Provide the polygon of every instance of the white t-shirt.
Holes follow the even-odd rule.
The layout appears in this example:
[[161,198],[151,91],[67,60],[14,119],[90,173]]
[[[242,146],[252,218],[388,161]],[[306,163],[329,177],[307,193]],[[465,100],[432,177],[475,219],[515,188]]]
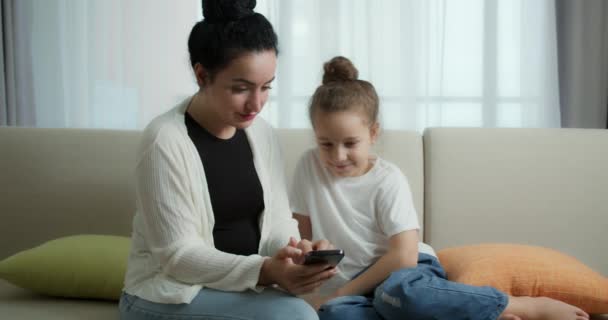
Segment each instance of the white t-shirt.
[[[339,273],[323,286],[322,292],[330,292],[345,284],[360,272],[374,263],[389,250],[389,238],[398,233],[409,230],[416,230],[420,228],[407,179],[397,166],[378,157],[371,159],[373,166],[366,174],[356,177],[337,177],[331,174],[321,162],[318,149],[315,148],[306,152],[297,165],[290,194],[291,208],[294,213],[310,216],[313,240],[327,239],[337,248],[344,250],[345,256],[338,266]],[[430,246],[419,242],[419,252],[435,255]]]

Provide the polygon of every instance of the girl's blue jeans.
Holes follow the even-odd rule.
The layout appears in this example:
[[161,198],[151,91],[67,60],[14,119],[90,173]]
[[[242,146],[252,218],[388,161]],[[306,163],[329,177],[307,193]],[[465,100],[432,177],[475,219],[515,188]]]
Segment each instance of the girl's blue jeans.
[[255,319],[266,320],[283,320],[287,319],[318,320],[318,316],[314,309],[304,300],[268,287],[261,294],[250,291],[242,292],[227,292],[205,288],[198,293],[190,304],[164,304],[151,302],[125,293],[120,298],[119,307],[121,320],[185,320],[189,319],[204,320],[251,320]]
[[387,280],[380,284],[370,296],[344,296],[329,301],[320,308],[319,315],[321,320],[347,319],[351,320],[366,319],[380,319],[391,320],[395,319],[422,320],[428,319],[463,320],[496,320],[507,306],[508,296],[492,287],[478,287],[458,283],[447,280],[446,275],[438,260],[431,255],[420,253],[417,267],[402,269],[392,273]]

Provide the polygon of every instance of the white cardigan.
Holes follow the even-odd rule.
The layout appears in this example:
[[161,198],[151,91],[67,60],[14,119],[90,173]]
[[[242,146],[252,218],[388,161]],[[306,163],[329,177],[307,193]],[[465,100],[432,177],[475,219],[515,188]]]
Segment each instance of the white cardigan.
[[138,154],[136,166],[136,192],[137,210],[133,222],[132,245],[125,280],[125,292],[150,301],[161,303],[190,303],[202,287],[207,287],[227,291],[261,290],[257,284],[264,256],[270,256],[287,244],[290,236],[299,239],[297,222],[292,218],[286,191],[283,167],[278,142],[270,126],[259,117],[245,130],[252,150],[255,167],[263,189],[265,209],[260,218],[261,237],[258,254],[247,256],[226,253],[215,249],[213,238],[214,217],[203,166],[197,150],[188,135],[184,120],[184,114],[191,97],[171,110],[154,119],[144,131]]

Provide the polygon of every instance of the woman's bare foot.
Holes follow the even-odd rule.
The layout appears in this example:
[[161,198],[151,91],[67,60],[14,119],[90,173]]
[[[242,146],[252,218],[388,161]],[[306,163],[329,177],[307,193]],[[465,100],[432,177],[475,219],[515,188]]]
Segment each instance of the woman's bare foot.
[[[523,320],[585,320],[589,319],[589,315],[579,308],[560,301],[545,297],[509,297],[509,302],[507,307],[499,319],[504,320],[513,320],[519,318]],[[516,318],[507,318],[510,316],[516,316]]]

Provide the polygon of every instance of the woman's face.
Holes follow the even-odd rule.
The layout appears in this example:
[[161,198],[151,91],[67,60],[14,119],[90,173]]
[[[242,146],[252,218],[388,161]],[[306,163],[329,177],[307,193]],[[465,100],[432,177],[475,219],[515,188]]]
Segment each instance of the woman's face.
[[235,59],[225,68],[216,73],[211,82],[196,70],[204,101],[207,115],[211,117],[218,128],[231,128],[243,129],[249,126],[261,111],[268,98],[271,84],[275,77],[277,60],[276,53],[272,50],[257,52],[250,52]]

